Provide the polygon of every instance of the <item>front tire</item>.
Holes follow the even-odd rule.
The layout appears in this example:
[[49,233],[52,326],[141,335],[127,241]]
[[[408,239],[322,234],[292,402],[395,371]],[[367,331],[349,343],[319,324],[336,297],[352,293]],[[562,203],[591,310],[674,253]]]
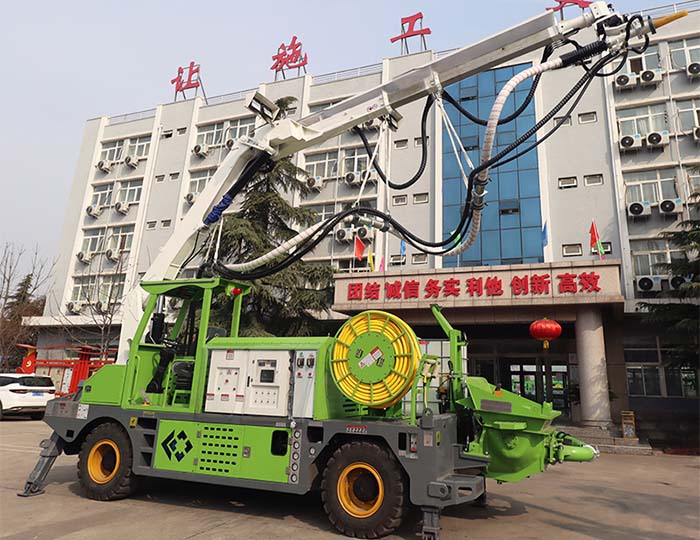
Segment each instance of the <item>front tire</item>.
[[357,442],[345,443],[335,451],[324,469],[321,487],[324,510],[334,527],[345,535],[361,538],[377,538],[389,534],[400,526],[408,504],[407,487],[403,472],[393,454],[380,445],[370,442]]
[[130,442],[127,434],[119,425],[112,423],[105,423],[94,428],[87,436],[81,447],[78,463],[78,475],[83,492],[88,498],[105,501],[121,499],[129,496],[135,490],[135,479],[132,469],[133,456]]

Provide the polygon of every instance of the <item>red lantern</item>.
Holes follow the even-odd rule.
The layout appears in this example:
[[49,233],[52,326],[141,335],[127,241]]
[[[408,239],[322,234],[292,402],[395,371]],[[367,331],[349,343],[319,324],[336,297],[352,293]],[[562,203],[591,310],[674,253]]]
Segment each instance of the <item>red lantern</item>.
[[535,321],[531,324],[529,329],[530,333],[533,338],[543,342],[543,349],[549,349],[549,341],[556,339],[561,335],[562,329],[559,323],[546,317]]

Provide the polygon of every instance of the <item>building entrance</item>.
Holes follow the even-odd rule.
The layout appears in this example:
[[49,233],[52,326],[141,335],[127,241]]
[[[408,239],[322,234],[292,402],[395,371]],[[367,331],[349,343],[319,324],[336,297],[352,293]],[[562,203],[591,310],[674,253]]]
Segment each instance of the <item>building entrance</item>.
[[528,399],[541,403],[545,401],[552,401],[555,410],[561,411],[563,417],[570,418],[569,381],[568,365],[564,362],[546,357],[530,357],[504,358],[500,360],[501,383],[503,387]]

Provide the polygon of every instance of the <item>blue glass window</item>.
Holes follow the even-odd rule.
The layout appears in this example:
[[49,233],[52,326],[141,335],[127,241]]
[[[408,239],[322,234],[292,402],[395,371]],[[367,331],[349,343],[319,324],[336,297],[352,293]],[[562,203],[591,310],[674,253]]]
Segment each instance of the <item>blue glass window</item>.
[[541,222],[540,209],[540,202],[539,198],[525,198],[520,201],[521,217],[522,227],[534,226],[539,226]]
[[522,228],[522,241],[523,257],[536,257],[541,256],[543,247],[542,246],[542,236],[540,227],[534,228]]
[[538,197],[540,193],[539,186],[539,175],[537,169],[531,169],[527,170],[520,170],[518,174],[519,192],[521,197]]
[[518,258],[522,256],[521,233],[519,229],[501,230],[501,253],[502,259],[514,258]]

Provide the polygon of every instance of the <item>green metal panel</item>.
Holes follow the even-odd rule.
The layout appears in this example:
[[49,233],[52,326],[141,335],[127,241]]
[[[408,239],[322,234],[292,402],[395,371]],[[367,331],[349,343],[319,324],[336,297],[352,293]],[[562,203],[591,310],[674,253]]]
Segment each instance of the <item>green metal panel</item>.
[[195,472],[196,461],[198,457],[198,424],[193,422],[174,420],[161,420],[159,423],[153,463],[153,468],[158,469],[182,472]]
[[89,404],[120,405],[126,372],[126,365],[105,365],[91,376],[85,380],[81,397],[81,403]]
[[245,426],[244,444],[245,450],[237,477],[246,479],[285,483],[288,481],[287,470],[290,459],[289,444],[285,454],[280,456],[272,454],[272,437],[274,431],[285,431],[291,437],[290,430],[283,428],[252,426]]
[[197,423],[198,431],[197,459],[193,472],[204,474],[222,476],[239,477],[244,433],[247,428],[243,426],[227,424],[215,424]]

